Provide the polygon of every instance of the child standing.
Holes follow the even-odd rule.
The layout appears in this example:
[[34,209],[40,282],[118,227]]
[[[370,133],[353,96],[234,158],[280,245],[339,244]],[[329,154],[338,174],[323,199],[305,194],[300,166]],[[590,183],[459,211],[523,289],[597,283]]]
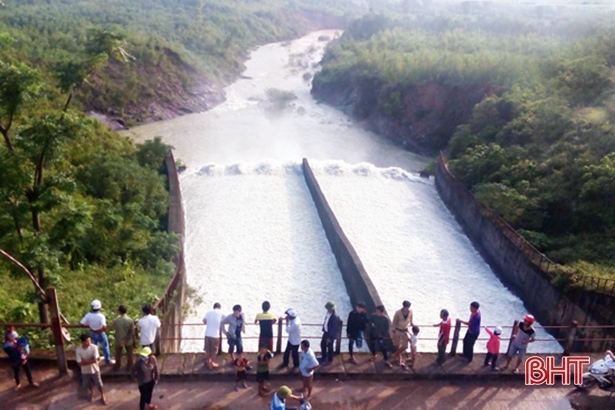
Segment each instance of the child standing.
[[269,361],[273,356],[272,352],[267,348],[267,343],[260,344],[259,353],[257,357],[257,373],[256,377],[258,384],[258,395],[263,396],[269,392],[269,388],[266,382],[269,378]]
[[235,367],[236,371],[235,380],[235,386],[234,390],[237,391],[239,390],[239,386],[240,380],[242,383],[242,388],[248,388],[246,383],[247,375],[246,366],[248,366],[249,362],[248,360],[244,358],[243,352],[237,354],[237,357],[234,362]]
[[493,371],[499,370],[496,366],[497,359],[499,354],[500,346],[500,336],[502,332],[502,328],[498,326],[492,331],[487,327],[483,327],[490,336],[490,338],[487,344],[487,354],[484,362],[484,366],[488,366],[491,359],[492,361],[491,366]]
[[440,313],[441,322],[433,326],[435,327],[439,327],[438,341],[437,344],[438,349],[437,364],[441,366],[445,360],[446,347],[449,342],[451,326],[451,321],[449,317],[449,313],[447,309],[442,309]]
[[410,336],[410,344],[411,354],[410,361],[406,364],[410,367],[413,367],[416,357],[417,351],[418,335],[420,330],[418,326],[417,327],[416,325],[411,328],[412,332]]

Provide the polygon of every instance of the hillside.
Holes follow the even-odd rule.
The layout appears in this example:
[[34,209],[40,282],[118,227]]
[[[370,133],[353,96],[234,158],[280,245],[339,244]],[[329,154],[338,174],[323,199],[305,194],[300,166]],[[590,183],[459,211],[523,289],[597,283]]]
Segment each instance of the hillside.
[[393,13],[370,14],[352,23],[340,40],[329,47],[323,61],[323,70],[314,78],[312,93],[317,99],[341,108],[371,128],[410,150],[434,155],[443,149],[451,160],[451,169],[480,200],[493,208],[540,250],[560,264],[564,276],[579,272],[611,277],[615,263],[613,248],[615,189],[612,170],[615,153],[615,34],[610,23],[613,12],[594,13],[575,8],[537,12],[534,7],[515,11],[479,7],[475,10],[448,11],[421,9],[401,16]]
[[54,66],[65,61],[79,59],[85,48],[87,32],[94,28],[105,28],[124,37],[125,58],[113,58],[105,69],[96,73],[76,94],[76,106],[84,111],[98,113],[100,118],[108,117],[114,128],[169,118],[186,113],[207,110],[224,100],[223,87],[240,73],[250,48],[260,44],[294,38],[317,28],[341,27],[345,24],[344,9],[349,10],[347,1],[337,2],[334,7],[320,0],[298,1],[268,0],[264,1],[184,0],[109,0],[104,2],[92,0],[6,0],[0,10],[0,31],[13,39],[12,51],[17,59],[40,70],[52,82],[49,75]]

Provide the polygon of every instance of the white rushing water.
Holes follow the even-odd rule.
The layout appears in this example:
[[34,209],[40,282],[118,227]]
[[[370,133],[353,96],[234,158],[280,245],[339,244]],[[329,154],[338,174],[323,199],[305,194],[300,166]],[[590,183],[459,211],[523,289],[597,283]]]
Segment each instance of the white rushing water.
[[[185,202],[187,216],[199,215],[198,222],[186,224],[186,263],[190,268],[190,285],[196,288],[206,307],[211,307],[216,301],[221,303],[223,312],[230,313],[233,305],[240,304],[246,313],[246,323],[252,323],[264,300],[271,301],[271,312],[281,317],[288,307],[294,307],[304,323],[321,323],[326,312],[324,306],[327,301],[335,301],[339,315],[345,318],[350,310],[350,302],[343,282],[303,177],[299,162],[284,164],[267,162],[255,165],[245,164],[205,167],[182,180],[183,189],[192,194]],[[202,350],[203,327],[187,326],[184,331],[184,337],[200,339],[184,342],[184,349],[188,351]],[[257,341],[248,338],[258,336],[258,326],[248,326],[244,345],[248,351],[257,351]],[[319,327],[305,327],[302,335],[318,337],[322,334]],[[204,312],[200,310],[189,316],[188,323],[200,322]]]
[[[311,98],[309,77],[315,73],[326,43],[318,37],[338,35],[334,30],[314,33],[292,42],[270,44],[256,49],[247,63],[244,77],[226,89],[227,101],[209,112],[189,115],[132,129],[127,134],[138,141],[160,136],[175,149],[175,156],[189,167],[180,178],[186,218],[186,262],[189,285],[196,289],[203,303],[192,305],[187,323],[200,323],[205,312],[218,300],[227,314],[235,303],[243,305],[247,322],[252,322],[264,299],[272,303],[272,312],[279,315],[290,305],[297,309],[304,323],[322,323],[325,301],[334,299],[344,321],[349,308],[348,296],[298,166],[302,157],[307,157],[324,178],[322,184],[345,230],[356,247],[391,314],[405,297],[412,301],[417,323],[435,323],[440,308],[447,307],[453,315],[468,319],[468,303],[475,298],[483,304],[484,324],[507,325],[524,313],[523,303],[506,289],[484,263],[440,201],[431,182],[420,180],[405,173],[419,171],[431,159],[412,154],[363,129],[334,108],[319,104]],[[297,98],[283,110],[272,109],[265,92],[271,88],[292,92]],[[197,338],[203,337],[203,327],[184,326],[184,337]],[[202,341],[185,341],[183,348],[187,351],[202,350]],[[330,171],[337,167],[341,175],[334,177],[322,171],[324,166]],[[375,167],[400,167],[405,171],[376,169]],[[421,336],[433,336],[433,329],[423,329]],[[426,340],[419,350],[434,350]],[[402,181],[384,175],[404,175]],[[254,336],[257,330],[252,326],[247,336]],[[248,342],[249,350],[255,350],[256,342]],[[312,328],[309,333],[320,334],[319,328]],[[327,162],[332,160],[345,161],[337,165]],[[348,166],[365,162],[373,165]]]
[[[403,300],[411,300],[415,325],[430,325],[438,322],[440,309],[448,309],[454,324],[455,318],[468,320],[470,302],[480,302],[483,325],[499,326],[512,326],[513,322],[527,313],[521,300],[510,292],[494,274],[470,242],[438,196],[433,182],[408,173],[399,168],[377,168],[370,164],[350,165],[340,161],[310,163],[322,189],[346,234],[355,248],[390,315],[401,306]],[[555,341],[539,341],[530,345],[529,352],[560,352],[562,347]],[[437,328],[430,326],[422,326],[418,338],[437,338]],[[436,351],[435,341],[426,341],[419,346],[421,351]],[[537,339],[552,339],[544,329],[537,328]],[[477,341],[476,351],[486,351],[485,342]],[[507,340],[511,330],[505,328],[502,339]],[[489,337],[483,330],[481,337]]]

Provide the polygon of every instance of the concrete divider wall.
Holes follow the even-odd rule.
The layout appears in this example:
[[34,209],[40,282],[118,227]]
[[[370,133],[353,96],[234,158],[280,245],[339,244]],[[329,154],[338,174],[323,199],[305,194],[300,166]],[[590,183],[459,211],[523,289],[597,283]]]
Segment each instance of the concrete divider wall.
[[169,186],[168,232],[179,234],[181,250],[174,260],[175,266],[175,271],[164,294],[155,306],[162,323],[158,346],[161,353],[179,352],[181,343],[181,325],[183,318],[183,306],[185,298],[186,271],[184,261],[184,243],[185,231],[184,216],[178,172],[173,154],[169,153],[165,160]]
[[382,304],[381,300],[376,289],[364,268],[360,259],[350,242],[343,231],[336,217],[328,203],[311,169],[307,159],[303,159],[303,171],[306,183],[308,187],[318,212],[320,219],[333,253],[335,257],[352,304],[354,305],[360,301],[364,301],[367,306],[367,312],[371,313],[375,311],[375,307]]
[[[553,285],[550,276],[538,268],[500,229],[481,213],[481,207],[473,196],[449,171],[442,156],[437,167],[435,182],[437,190],[443,202],[453,214],[477,249],[494,270],[501,280],[517,295],[523,300],[525,305],[543,326],[568,326],[574,321],[583,326],[603,326],[615,323],[615,305],[612,297],[591,292],[576,291],[565,294]],[[575,351],[603,351],[610,347],[606,341],[580,341],[575,344]],[[613,330],[596,330],[577,331],[577,338],[605,338],[613,335]],[[558,338],[567,336],[568,330],[549,331]]]

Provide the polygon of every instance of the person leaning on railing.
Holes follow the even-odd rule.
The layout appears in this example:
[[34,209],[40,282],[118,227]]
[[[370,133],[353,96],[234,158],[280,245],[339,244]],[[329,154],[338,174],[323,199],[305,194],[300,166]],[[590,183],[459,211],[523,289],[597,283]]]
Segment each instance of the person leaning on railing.
[[388,355],[386,343],[386,339],[388,339],[390,334],[390,319],[385,314],[385,309],[383,305],[376,306],[376,312],[371,315],[369,319],[368,332],[368,343],[371,354],[372,354],[371,361],[375,362],[378,350],[382,352],[384,363],[387,367],[392,368],[392,364],[388,360]]

